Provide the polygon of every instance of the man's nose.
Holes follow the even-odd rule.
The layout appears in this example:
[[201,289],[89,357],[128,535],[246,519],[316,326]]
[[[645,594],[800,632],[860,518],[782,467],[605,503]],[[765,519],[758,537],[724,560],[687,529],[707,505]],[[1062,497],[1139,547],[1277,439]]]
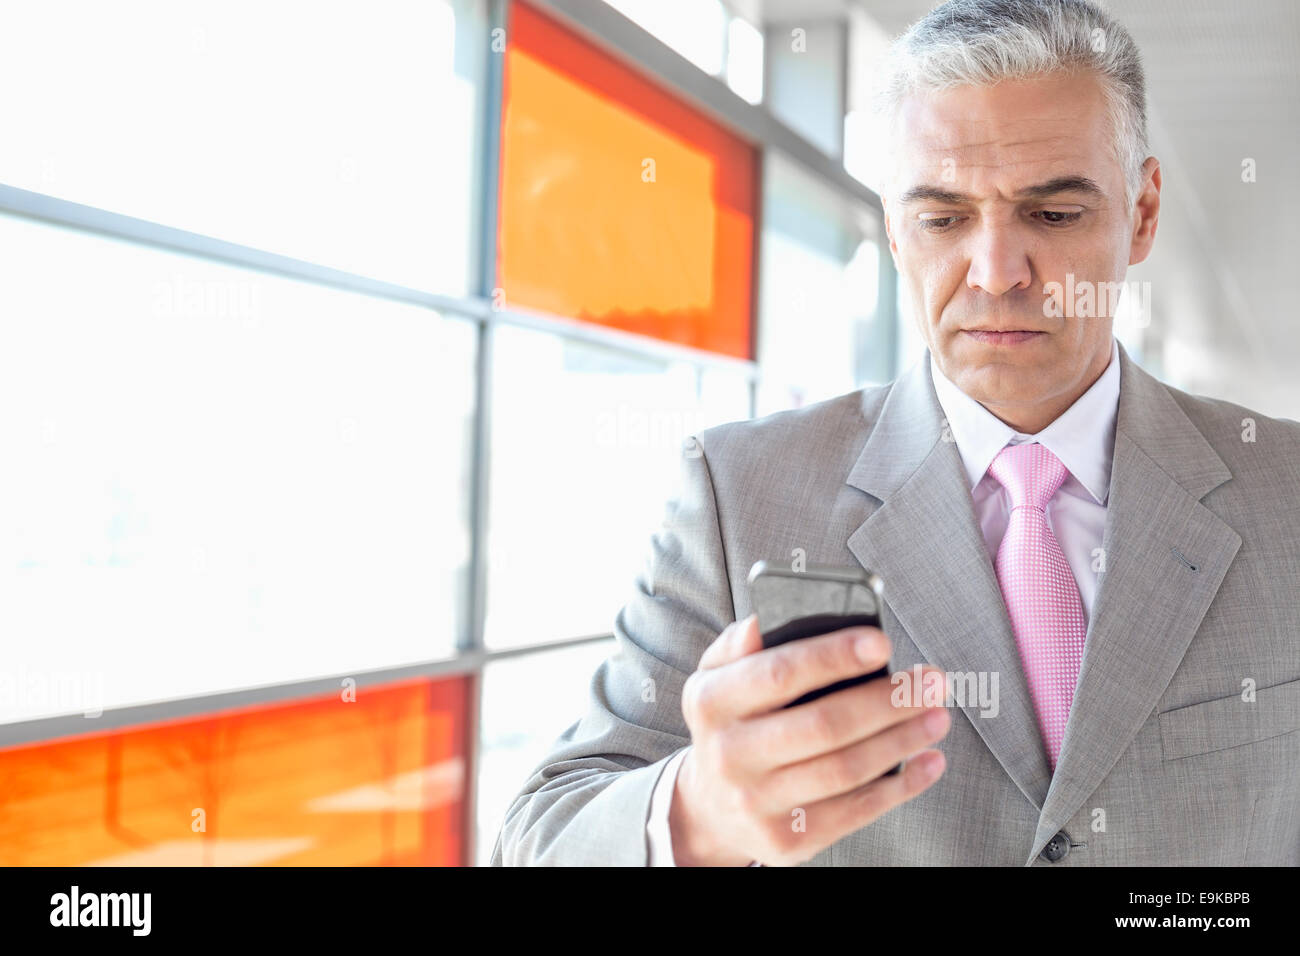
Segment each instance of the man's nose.
[[986,222],[971,239],[970,258],[967,280],[968,287],[999,296],[1015,288],[1028,289],[1033,278],[1026,247],[1013,225]]

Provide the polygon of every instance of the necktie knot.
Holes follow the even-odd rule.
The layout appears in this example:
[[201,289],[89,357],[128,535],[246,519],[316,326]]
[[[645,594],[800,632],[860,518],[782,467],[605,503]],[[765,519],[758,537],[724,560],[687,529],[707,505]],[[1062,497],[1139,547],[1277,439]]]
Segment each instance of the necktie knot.
[[1067,470],[1062,462],[1044,445],[1037,443],[1004,446],[987,470],[1007,490],[1013,508],[1028,506],[1042,511],[1067,477]]

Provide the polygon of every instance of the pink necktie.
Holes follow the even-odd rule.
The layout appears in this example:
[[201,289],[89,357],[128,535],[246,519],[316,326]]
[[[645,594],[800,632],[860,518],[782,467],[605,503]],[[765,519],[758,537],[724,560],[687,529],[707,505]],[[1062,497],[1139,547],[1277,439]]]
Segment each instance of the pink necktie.
[[1007,528],[997,553],[996,572],[1019,649],[1032,700],[1052,768],[1056,767],[1062,740],[1078,678],[1086,633],[1086,626],[1080,592],[1058,542],[1046,520],[1044,508],[1068,475],[1066,467],[1048,448],[1035,442],[1004,447],[989,467],[989,473],[1009,492],[1012,508]]

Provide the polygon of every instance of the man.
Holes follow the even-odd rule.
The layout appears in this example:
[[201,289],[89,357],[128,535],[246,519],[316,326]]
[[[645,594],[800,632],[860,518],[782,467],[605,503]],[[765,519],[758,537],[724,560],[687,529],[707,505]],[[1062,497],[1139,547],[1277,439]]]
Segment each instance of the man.
[[[882,199],[894,262],[910,293],[929,354],[900,380],[800,409],[701,431],[683,454],[683,487],[655,541],[651,562],[615,623],[618,652],[595,673],[589,712],[564,735],[509,810],[493,859],[496,864],[973,864],[977,865],[1300,864],[1300,425],[1166,387],[1135,365],[1113,338],[1107,291],[1150,253],[1157,227],[1162,173],[1146,149],[1144,81],[1136,47],[1124,29],[1085,0],[953,0],[917,23],[896,45],[883,97],[894,149]],[[763,651],[745,582],[755,560],[793,559],[868,568],[884,579],[883,632],[853,628]],[[924,664],[942,673],[996,676],[996,702],[894,699],[884,677],[786,710],[804,692],[888,663],[892,673]]]

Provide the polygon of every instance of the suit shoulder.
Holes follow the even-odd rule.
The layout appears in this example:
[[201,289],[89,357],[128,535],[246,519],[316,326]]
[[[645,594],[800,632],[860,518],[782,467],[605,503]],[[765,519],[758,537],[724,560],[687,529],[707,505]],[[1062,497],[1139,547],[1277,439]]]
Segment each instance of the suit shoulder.
[[1300,422],[1287,418],[1270,416],[1231,401],[1190,393],[1167,384],[1161,383],[1190,420],[1209,433],[1207,437],[1214,443],[1213,436],[1228,434],[1238,443],[1242,442],[1242,433],[1254,428],[1257,434],[1265,431],[1272,437],[1279,437],[1293,444],[1300,441]]
[[1270,416],[1233,402],[1189,393],[1168,385],[1163,385],[1174,400],[1237,477],[1247,474],[1253,469],[1265,465],[1270,473],[1286,475],[1292,483],[1300,487],[1300,422],[1287,418]]
[[702,430],[695,436],[710,460],[742,460],[754,455],[793,454],[854,445],[853,438],[862,439],[876,421],[891,384],[870,386],[805,406],[775,412],[758,418],[729,422]]

